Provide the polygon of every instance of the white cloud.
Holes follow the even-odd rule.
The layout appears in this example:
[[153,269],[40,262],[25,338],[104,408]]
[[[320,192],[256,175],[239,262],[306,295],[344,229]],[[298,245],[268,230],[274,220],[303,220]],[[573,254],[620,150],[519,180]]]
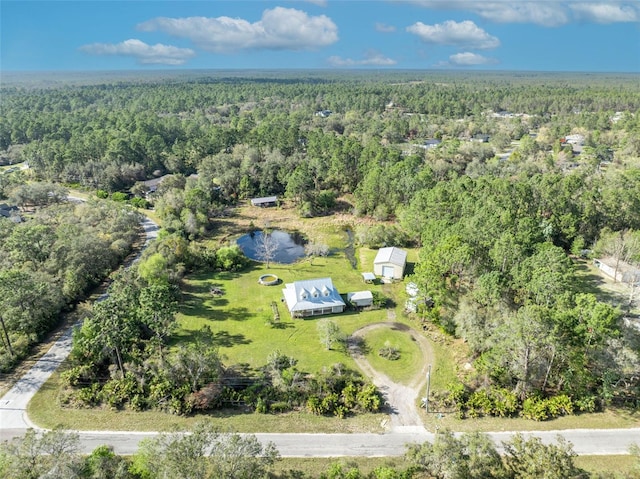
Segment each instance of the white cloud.
[[610,3],[583,3],[582,2],[572,4],[569,6],[579,20],[590,21],[597,23],[607,24],[621,22],[634,22],[638,20],[640,15],[637,9],[629,5],[625,5]]
[[160,17],[138,24],[138,29],[145,31],[161,31],[176,37],[188,38],[201,48],[216,53],[226,53],[249,49],[259,50],[270,49],[305,50],[334,44],[338,39],[338,29],[332,20],[325,15],[311,16],[301,10],[280,7],[264,10],[261,20],[253,23],[240,18],[232,18],[224,16],[215,18],[203,17],[170,18]]
[[392,66],[398,63],[397,61],[387,57],[376,51],[371,50],[365,53],[363,60],[356,60],[349,58],[344,58],[337,56],[330,56],[327,61],[331,66],[338,67],[363,66]]
[[406,28],[408,32],[418,35],[424,42],[437,44],[450,45],[480,49],[486,49],[495,48],[500,45],[500,40],[496,37],[490,35],[473,22],[468,20],[460,22],[456,22],[451,19],[440,24],[428,25],[418,22]]
[[531,23],[543,26],[552,27],[566,24],[569,20],[566,10],[556,2],[551,1],[539,2],[516,1],[508,3],[496,1],[474,5],[473,11],[485,19],[498,23]]
[[561,4],[562,2],[553,0],[543,1],[513,0],[482,1],[474,0],[452,0],[448,1],[436,0],[405,0],[410,3],[433,9],[463,10],[473,12],[487,20],[498,23],[532,23],[547,26],[556,26],[566,24],[569,20],[566,10]]
[[495,64],[499,62],[494,58],[486,57],[482,55],[470,52],[463,52],[461,53],[454,54],[449,57],[449,64],[456,66],[469,66],[484,65]]
[[426,8],[470,11],[487,20],[498,23],[530,23],[548,27],[555,27],[564,25],[574,20],[587,21],[601,23],[628,22],[640,20],[640,12],[636,2],[627,2],[613,1],[609,2],[576,0],[494,0],[490,1],[470,0],[396,0],[421,6]]
[[149,45],[137,39],[130,39],[117,44],[95,43],[81,46],[80,50],[93,55],[110,55],[129,56],[134,57],[140,64],[151,64],[182,65],[190,58],[195,57],[195,52],[190,49],[161,44]]
[[392,25],[388,25],[380,22],[375,23],[375,30],[379,32],[386,33],[391,33],[396,31],[396,27]]

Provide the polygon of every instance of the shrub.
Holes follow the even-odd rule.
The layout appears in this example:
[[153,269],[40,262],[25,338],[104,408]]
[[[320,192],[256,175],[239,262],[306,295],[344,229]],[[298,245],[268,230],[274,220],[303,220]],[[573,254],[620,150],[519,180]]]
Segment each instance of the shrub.
[[307,400],[306,406],[309,411],[314,414],[318,415],[322,415],[323,411],[322,402],[318,396],[312,395],[314,396],[310,396]]
[[107,199],[109,196],[108,192],[103,190],[97,190],[96,192],[96,196],[101,199]]
[[538,421],[543,421],[549,419],[548,406],[547,401],[541,398],[537,397],[530,397],[524,400],[522,408],[522,416],[527,419]]
[[129,406],[135,411],[142,411],[146,409],[147,407],[147,403],[146,399],[143,395],[139,394],[135,394],[131,399],[129,402]]
[[92,407],[98,405],[100,402],[101,388],[99,383],[93,383],[90,387],[82,388],[77,391],[75,395],[75,399],[81,404],[87,407]]
[[322,400],[322,408],[323,414],[332,414],[336,412],[336,410],[340,404],[339,397],[336,393],[330,393],[325,396]]
[[376,412],[380,409],[382,402],[380,395],[376,387],[372,384],[368,384],[363,386],[358,393],[357,398],[358,405],[361,410],[367,412]]
[[469,392],[466,387],[463,383],[450,383],[447,388],[449,392],[445,400],[445,403],[450,406],[455,407],[455,409],[459,411],[464,411]]
[[61,373],[60,375],[64,385],[72,387],[75,387],[82,383],[88,382],[92,380],[94,376],[90,365],[82,365],[73,367]]
[[342,390],[341,395],[342,402],[346,407],[350,409],[354,409],[358,404],[358,395],[359,389],[357,385],[353,382],[349,382]]
[[586,396],[579,399],[575,400],[574,404],[577,409],[581,412],[594,412],[598,410],[598,404],[596,396]]
[[135,207],[138,208],[145,209],[149,208],[150,204],[146,199],[142,198],[135,197],[130,200],[130,204]]
[[560,395],[547,399],[547,406],[550,417],[553,418],[565,415],[572,415],[574,410],[574,406],[572,401],[570,397],[566,395]]
[[399,349],[397,347],[393,346],[387,341],[386,341],[383,348],[379,348],[378,355],[385,359],[390,360],[397,360],[401,357]]
[[515,393],[507,389],[503,388],[497,389],[493,388],[489,391],[493,401],[493,415],[503,417],[508,417],[513,415],[518,411],[519,405],[519,400]]
[[467,413],[470,417],[479,417],[483,415],[492,415],[494,410],[494,403],[488,392],[484,390],[479,390],[472,393],[466,403]]
[[213,408],[219,399],[222,392],[222,386],[218,383],[211,382],[199,390],[189,395],[187,400],[195,410],[205,410]]
[[379,308],[383,308],[387,306],[388,298],[378,291],[372,291],[372,303],[374,307]]
[[106,403],[113,408],[118,408],[129,401],[133,396],[137,389],[137,383],[135,379],[131,374],[127,373],[124,378],[111,379],[102,387],[102,397],[105,403]]
[[232,246],[218,248],[216,256],[217,264],[219,268],[225,271],[237,271],[244,267],[248,262],[248,260],[237,244]]
[[349,412],[348,408],[347,408],[343,405],[340,404],[335,407],[333,412],[335,416],[341,419],[345,418]]
[[128,196],[126,193],[120,192],[115,192],[111,195],[111,199],[118,202],[124,202],[128,200]]
[[290,411],[292,409],[289,403],[285,401],[278,401],[271,403],[269,406],[269,411],[273,413],[281,413]]
[[266,414],[268,411],[268,405],[266,401],[261,397],[260,396],[257,400],[254,411],[257,413],[262,414]]

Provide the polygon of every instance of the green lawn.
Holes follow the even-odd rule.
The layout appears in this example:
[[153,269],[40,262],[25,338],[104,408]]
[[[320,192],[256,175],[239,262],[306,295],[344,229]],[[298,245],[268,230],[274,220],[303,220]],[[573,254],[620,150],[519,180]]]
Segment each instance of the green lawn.
[[[374,369],[383,373],[395,382],[407,384],[416,379],[422,368],[422,353],[417,344],[410,335],[405,332],[392,330],[386,328],[368,331],[365,336],[366,352],[366,358]],[[396,360],[391,360],[383,358],[379,354],[380,349],[386,347],[387,342],[399,351],[400,357]]]
[[[331,277],[335,285],[342,294],[363,289],[380,290],[379,285],[364,285],[358,270],[354,270],[342,254],[335,254],[326,258],[316,258],[311,262],[307,260],[290,265],[274,264],[268,269],[262,264],[255,263],[240,273],[216,273],[191,276],[185,280],[184,298],[178,317],[181,328],[174,342],[188,340],[196,330],[206,326],[211,329],[227,365],[240,363],[253,367],[264,365],[270,353],[276,350],[299,359],[298,368],[307,372],[316,372],[339,361],[350,367],[356,366],[348,354],[337,350],[328,351],[321,345],[317,329],[318,319],[292,319],[281,299],[284,284],[297,280],[327,277]],[[342,314],[329,316],[346,335],[368,323],[386,320],[386,310],[376,310],[364,312],[349,311]],[[274,286],[263,286],[258,283],[258,278],[267,272],[279,276],[281,283]],[[272,302],[276,302],[281,320],[275,326],[270,323],[273,317]],[[220,288],[225,293],[215,298],[209,292],[212,287]]]

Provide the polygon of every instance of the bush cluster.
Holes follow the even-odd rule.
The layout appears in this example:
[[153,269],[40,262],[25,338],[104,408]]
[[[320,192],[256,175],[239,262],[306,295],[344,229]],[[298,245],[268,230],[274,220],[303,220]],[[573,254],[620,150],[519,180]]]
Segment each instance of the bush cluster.
[[595,401],[574,402],[571,397],[562,394],[546,398],[538,396],[533,396],[521,399],[512,391],[505,388],[492,387],[473,391],[461,383],[454,383],[449,385],[447,395],[444,399],[445,406],[454,408],[460,417],[476,418],[484,416],[503,417],[512,417],[519,415],[524,418],[539,421],[549,420],[566,415],[572,415],[576,410],[583,411],[595,411]]

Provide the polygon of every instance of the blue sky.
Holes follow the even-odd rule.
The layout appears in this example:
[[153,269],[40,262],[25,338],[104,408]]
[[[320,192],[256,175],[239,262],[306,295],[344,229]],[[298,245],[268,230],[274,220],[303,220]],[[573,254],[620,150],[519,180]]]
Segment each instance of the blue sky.
[[282,1],[244,0],[222,1],[142,0],[136,1],[88,0],[65,1],[0,0],[0,71],[180,69],[255,69],[310,68],[333,69],[470,69],[495,70],[640,72],[640,0],[627,1],[549,0],[538,1],[516,0],[316,0]]

